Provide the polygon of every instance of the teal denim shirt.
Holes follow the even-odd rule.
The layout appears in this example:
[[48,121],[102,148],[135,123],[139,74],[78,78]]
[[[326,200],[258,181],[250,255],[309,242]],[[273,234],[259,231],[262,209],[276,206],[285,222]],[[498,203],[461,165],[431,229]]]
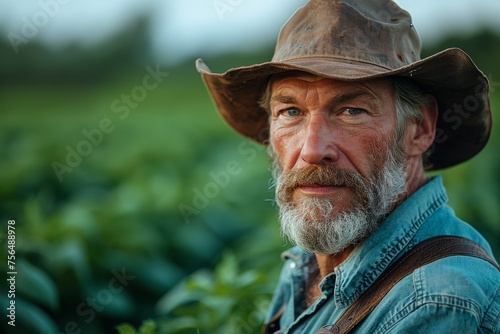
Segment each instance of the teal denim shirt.
[[[323,279],[319,286],[322,294],[310,307],[306,307],[305,287],[310,273],[317,269],[314,255],[295,247],[283,253],[284,266],[266,318],[266,323],[284,307],[285,311],[280,320],[281,333],[314,334],[323,326],[334,324],[343,313],[376,279],[391,263],[420,242],[434,236],[449,235],[465,237],[479,244],[492,256],[490,247],[483,237],[468,224],[458,219],[451,208],[446,205],[447,196],[440,177],[435,177],[406,200],[387,217],[376,232],[356,248],[351,255],[330,274]],[[356,328],[355,333],[500,333],[500,272],[486,261],[464,256],[455,256],[442,259],[418,269],[398,283],[385,297],[374,311]]]

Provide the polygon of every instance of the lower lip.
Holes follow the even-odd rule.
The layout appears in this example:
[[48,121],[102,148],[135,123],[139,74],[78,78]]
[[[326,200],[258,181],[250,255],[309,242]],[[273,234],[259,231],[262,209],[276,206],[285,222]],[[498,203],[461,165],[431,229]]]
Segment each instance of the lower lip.
[[328,195],[340,189],[344,188],[345,187],[333,186],[302,186],[297,188],[299,191],[306,195]]

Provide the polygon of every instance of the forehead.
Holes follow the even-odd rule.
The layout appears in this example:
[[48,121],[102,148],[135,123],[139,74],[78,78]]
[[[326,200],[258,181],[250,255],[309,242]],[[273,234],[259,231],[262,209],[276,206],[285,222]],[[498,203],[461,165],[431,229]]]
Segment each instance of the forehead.
[[316,75],[304,72],[293,71],[291,72],[287,72],[276,74],[271,77],[271,83],[282,81],[289,79],[293,79],[300,80],[308,82],[314,82],[322,80],[324,78]]
[[334,94],[337,90],[338,92],[355,90],[358,91],[365,91],[375,96],[386,97],[393,96],[394,88],[389,79],[385,78],[368,80],[352,81],[345,81],[334,79],[326,78],[307,73],[298,72],[279,74],[272,77],[269,84],[270,92],[271,94],[287,92],[289,91],[292,93],[297,89],[303,88],[306,89],[313,84],[318,83],[327,88],[329,93]]

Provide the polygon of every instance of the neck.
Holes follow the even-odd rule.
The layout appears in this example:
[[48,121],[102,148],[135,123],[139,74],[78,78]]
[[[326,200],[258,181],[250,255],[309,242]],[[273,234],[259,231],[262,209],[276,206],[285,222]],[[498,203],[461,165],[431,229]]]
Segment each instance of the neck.
[[319,273],[319,281],[321,281],[324,277],[333,272],[335,268],[347,259],[347,257],[351,254],[354,249],[354,246],[349,246],[348,248],[339,253],[335,254],[314,254],[317,262]]
[[413,159],[408,163],[407,168],[407,185],[406,189],[407,189],[404,200],[410,196],[420,188],[427,183],[428,180],[425,173],[421,159]]

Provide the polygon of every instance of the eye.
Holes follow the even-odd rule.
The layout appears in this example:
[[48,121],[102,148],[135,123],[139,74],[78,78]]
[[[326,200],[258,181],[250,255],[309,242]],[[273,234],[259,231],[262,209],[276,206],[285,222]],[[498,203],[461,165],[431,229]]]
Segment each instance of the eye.
[[365,110],[357,108],[346,108],[345,111],[346,112],[350,115],[359,115],[365,112]]
[[301,112],[297,109],[293,108],[289,108],[283,111],[283,112],[286,116],[295,117],[300,116]]

